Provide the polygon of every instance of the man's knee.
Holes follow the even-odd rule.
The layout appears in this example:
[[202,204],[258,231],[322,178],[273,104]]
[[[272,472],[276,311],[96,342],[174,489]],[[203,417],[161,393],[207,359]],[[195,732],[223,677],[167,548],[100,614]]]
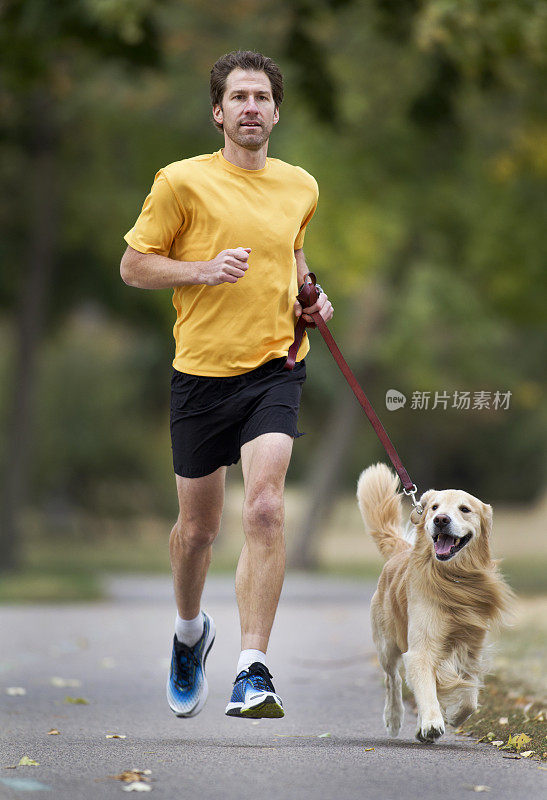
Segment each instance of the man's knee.
[[258,537],[265,543],[273,544],[283,532],[284,510],[283,495],[278,491],[271,489],[264,489],[245,500],[244,510],[245,532],[247,536]]
[[180,545],[185,549],[194,551],[204,549],[210,547],[214,541],[218,533],[221,522],[209,519],[204,520],[194,519],[184,519],[179,517],[172,530],[171,537],[177,540]]

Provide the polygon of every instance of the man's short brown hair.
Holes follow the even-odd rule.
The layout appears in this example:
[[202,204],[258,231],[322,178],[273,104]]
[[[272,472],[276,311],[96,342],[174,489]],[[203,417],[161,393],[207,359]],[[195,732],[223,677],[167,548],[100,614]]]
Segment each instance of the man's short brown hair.
[[[227,77],[236,68],[265,73],[270,81],[275,108],[279,107],[283,99],[283,79],[281,71],[274,61],[258,52],[237,50],[224,55],[213,65],[210,78],[210,94],[212,106],[221,105],[225,90]],[[220,130],[224,129],[221,124],[215,122],[215,126]]]

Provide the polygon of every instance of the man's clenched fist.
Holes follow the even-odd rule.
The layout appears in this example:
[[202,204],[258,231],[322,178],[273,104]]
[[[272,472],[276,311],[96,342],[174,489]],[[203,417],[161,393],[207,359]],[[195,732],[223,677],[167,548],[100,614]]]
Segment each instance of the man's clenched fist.
[[232,283],[236,283],[239,279],[243,277],[248,267],[248,260],[251,248],[238,247],[234,249],[227,249],[220,252],[214,259],[204,262],[201,271],[202,283],[208,285],[218,285],[225,282]]

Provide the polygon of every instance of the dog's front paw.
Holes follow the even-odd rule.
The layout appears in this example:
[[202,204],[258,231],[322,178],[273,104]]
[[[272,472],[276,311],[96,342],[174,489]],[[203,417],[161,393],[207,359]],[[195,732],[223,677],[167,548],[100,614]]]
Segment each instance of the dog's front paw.
[[433,742],[445,733],[445,726],[442,716],[432,716],[430,717],[424,717],[422,720],[418,719],[418,726],[416,732],[416,738],[423,743],[429,743]]

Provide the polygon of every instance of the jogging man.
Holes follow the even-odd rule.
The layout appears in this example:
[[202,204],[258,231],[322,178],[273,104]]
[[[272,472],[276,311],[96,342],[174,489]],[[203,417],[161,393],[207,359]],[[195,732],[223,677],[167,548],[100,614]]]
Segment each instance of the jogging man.
[[236,590],[241,626],[241,652],[227,715],[246,717],[282,717],[285,713],[266,664],[266,652],[283,582],[285,562],[283,490],[296,430],[308,342],[304,337],[293,372],[282,369],[294,334],[295,317],[318,310],[327,322],[332,316],[332,306],[324,293],[313,307],[303,310],[295,298],[308,270],[302,248],[306,227],[316,208],[318,195],[316,180],[302,169],[267,156],[269,135],[278,120],[283,94],[282,75],[273,60],[246,50],[224,55],[212,68],[210,87],[214,125],[225,134],[223,150],[172,163],[159,171],[135,226],[124,236],[128,246],[121,263],[121,275],[126,284],[147,289],[174,288],[173,303],[177,313],[174,331],[176,345],[171,388],[171,438],[180,512],[169,541],[177,612],[167,696],[171,708],[178,717],[192,717],[202,710],[208,691],[204,665],[215,636],[214,622],[200,605],[213,542],[219,531],[227,466],[241,459],[245,491],[243,518],[245,541],[236,572]]

